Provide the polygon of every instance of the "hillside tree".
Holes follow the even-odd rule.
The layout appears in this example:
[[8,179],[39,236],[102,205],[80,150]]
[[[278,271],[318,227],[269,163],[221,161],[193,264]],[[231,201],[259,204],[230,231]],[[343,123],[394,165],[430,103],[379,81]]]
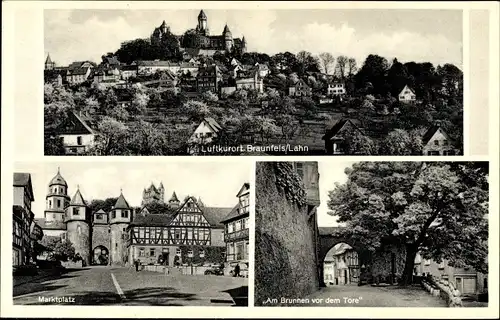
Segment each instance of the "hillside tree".
[[334,56],[330,53],[328,52],[324,52],[319,54],[318,59],[321,71],[325,73],[325,74],[329,74],[333,72],[333,68],[335,60]]

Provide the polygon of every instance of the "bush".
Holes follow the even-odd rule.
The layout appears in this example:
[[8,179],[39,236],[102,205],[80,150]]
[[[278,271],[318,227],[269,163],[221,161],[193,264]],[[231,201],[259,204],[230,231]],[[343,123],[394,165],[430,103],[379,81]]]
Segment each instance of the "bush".
[[16,276],[33,276],[38,274],[38,271],[35,265],[23,265],[21,266],[14,266],[13,271],[13,275]]
[[38,260],[37,263],[38,268],[41,269],[53,269],[62,268],[61,262],[58,260],[53,261],[47,260]]

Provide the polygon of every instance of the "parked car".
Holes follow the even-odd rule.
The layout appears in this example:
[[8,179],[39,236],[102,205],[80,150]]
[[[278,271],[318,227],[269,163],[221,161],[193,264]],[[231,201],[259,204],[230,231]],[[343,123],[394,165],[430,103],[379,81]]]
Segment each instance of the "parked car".
[[212,265],[212,267],[208,269],[203,273],[206,275],[215,275],[219,276],[224,275],[224,270],[223,265]]

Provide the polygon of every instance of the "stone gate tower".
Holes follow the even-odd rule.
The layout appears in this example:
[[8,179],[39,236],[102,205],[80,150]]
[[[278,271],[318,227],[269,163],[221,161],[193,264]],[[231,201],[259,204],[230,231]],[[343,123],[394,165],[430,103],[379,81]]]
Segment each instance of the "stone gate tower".
[[111,245],[110,252],[110,265],[123,265],[127,262],[127,258],[128,233],[127,229],[131,221],[132,217],[133,211],[124,197],[122,193],[121,193],[110,213],[110,234],[111,238],[110,245]]
[[90,237],[91,237],[89,224],[90,220],[89,209],[78,188],[66,210],[66,219],[65,219],[67,230],[67,238],[73,245],[75,249],[75,253],[78,253],[82,258],[86,265],[90,265]]

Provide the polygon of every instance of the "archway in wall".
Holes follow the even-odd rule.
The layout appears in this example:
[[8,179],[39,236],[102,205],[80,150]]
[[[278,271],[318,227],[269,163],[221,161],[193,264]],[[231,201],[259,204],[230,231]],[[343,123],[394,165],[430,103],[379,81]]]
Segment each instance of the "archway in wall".
[[93,249],[92,260],[92,264],[95,265],[108,265],[109,263],[109,251],[105,246],[101,245],[99,245]]
[[331,247],[326,254],[323,261],[323,279],[326,286],[351,285],[357,285],[360,280],[361,268],[358,252],[350,245],[344,242],[340,242]]

